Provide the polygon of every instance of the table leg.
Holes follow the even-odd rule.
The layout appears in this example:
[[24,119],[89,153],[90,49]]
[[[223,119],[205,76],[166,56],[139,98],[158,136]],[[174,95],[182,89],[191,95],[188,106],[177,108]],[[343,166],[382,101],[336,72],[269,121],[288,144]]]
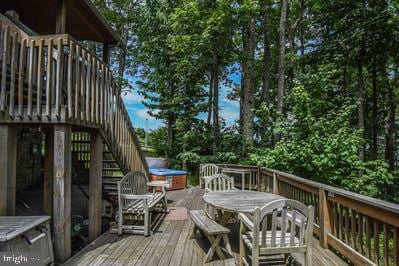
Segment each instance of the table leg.
[[226,211],[225,211],[218,222],[222,225],[225,226],[230,219],[232,216],[233,218],[234,213],[233,213]]
[[245,190],[245,174],[242,174],[242,190]]

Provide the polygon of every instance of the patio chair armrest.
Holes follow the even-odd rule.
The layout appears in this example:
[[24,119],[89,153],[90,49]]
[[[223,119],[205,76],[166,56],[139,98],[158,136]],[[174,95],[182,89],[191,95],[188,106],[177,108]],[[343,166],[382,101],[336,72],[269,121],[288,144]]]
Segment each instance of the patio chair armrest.
[[154,196],[145,194],[141,195],[126,194],[122,194],[121,197],[121,199],[138,200],[142,199],[143,200],[153,200],[154,198]]
[[242,213],[239,213],[238,216],[239,220],[250,230],[252,231],[254,226],[253,223],[246,214]]

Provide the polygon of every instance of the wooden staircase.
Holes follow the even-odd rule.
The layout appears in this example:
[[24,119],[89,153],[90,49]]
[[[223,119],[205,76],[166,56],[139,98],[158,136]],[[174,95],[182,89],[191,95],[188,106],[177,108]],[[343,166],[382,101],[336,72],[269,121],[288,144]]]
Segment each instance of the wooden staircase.
[[[79,176],[84,178],[89,176],[90,164],[90,132],[74,132],[72,135],[72,166]],[[107,143],[104,140],[104,146],[102,166],[102,177],[103,193],[111,198],[115,198],[117,195],[117,183],[124,175],[123,168],[121,168],[117,160],[115,160],[114,156],[108,147]]]

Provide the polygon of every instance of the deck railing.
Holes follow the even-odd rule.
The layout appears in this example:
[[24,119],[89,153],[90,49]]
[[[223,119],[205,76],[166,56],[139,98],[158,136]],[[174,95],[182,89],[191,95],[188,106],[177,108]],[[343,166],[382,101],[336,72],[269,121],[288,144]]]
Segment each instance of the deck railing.
[[60,35],[28,36],[5,18],[0,17],[0,28],[0,122],[15,123],[67,123],[79,126],[96,128],[100,130],[123,170],[127,172],[133,170],[146,172],[147,168],[145,160],[126,109],[121,97],[120,90],[112,76],[109,66],[100,60],[94,53],[83,46],[67,34]]
[[220,167],[237,168],[251,170],[252,174],[245,187],[252,187],[258,190],[282,195],[286,197],[300,201],[306,204],[315,206],[315,234],[319,239],[321,246],[325,248],[329,247],[337,251],[353,263],[360,265],[399,265],[399,205],[365,196],[282,172],[272,169],[250,166],[218,164]]

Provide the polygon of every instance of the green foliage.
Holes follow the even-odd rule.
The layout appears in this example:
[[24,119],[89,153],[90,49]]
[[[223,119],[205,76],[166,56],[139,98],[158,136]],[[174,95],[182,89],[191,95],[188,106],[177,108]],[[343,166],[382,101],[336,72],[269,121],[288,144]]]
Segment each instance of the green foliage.
[[356,105],[347,98],[335,96],[341,100],[334,101],[328,95],[334,94],[336,87],[332,86],[336,71],[330,66],[323,66],[322,70],[318,69],[305,75],[299,80],[297,85],[287,97],[290,110],[286,117],[274,129],[282,135],[282,140],[276,143],[274,147],[261,148],[254,151],[250,156],[250,163],[297,174],[301,176],[371,196],[387,198],[382,187],[393,184],[394,177],[388,169],[388,165],[382,160],[368,161],[359,160],[358,147],[362,141],[361,132],[352,125],[352,119],[356,110]]
[[[393,181],[398,174],[396,137],[398,133],[397,104],[399,77],[399,29],[398,2],[385,0],[351,1],[288,0],[287,22],[285,26],[286,40],[285,54],[280,54],[279,27],[282,1],[226,0],[145,0],[95,0],[94,2],[120,35],[127,46],[126,72],[138,80],[136,84],[119,76],[118,81],[123,87],[137,90],[144,98],[144,103],[150,115],[165,122],[165,126],[149,132],[146,152],[154,156],[168,156],[174,168],[186,167],[195,174],[199,163],[251,163],[293,173],[301,176],[375,197],[399,201],[398,184]],[[208,114],[212,117],[215,96],[213,87],[223,85],[232,89],[229,99],[242,100],[241,87],[244,81],[230,80],[229,73],[237,73],[243,79],[241,66],[248,56],[244,51],[245,27],[251,17],[255,19],[255,54],[250,56],[255,69],[247,75],[254,77],[254,147],[248,160],[241,157],[242,121],[226,126],[222,119],[206,122],[201,119]],[[276,101],[279,61],[283,56],[285,72],[283,114],[276,114]],[[117,63],[121,58],[120,53],[113,51],[111,65],[117,73]],[[264,97],[265,76],[269,78],[268,97]],[[145,137],[143,130],[137,128],[137,134],[142,143]],[[211,82],[213,76],[218,76],[218,85]],[[268,48],[270,59],[263,58]],[[269,71],[266,76],[266,65]]]

